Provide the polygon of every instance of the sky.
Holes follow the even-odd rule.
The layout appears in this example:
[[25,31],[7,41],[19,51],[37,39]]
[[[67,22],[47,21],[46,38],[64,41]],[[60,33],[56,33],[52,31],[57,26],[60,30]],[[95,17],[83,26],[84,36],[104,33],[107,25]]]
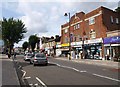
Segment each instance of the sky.
[[28,41],[29,36],[35,34],[40,37],[45,36],[49,37],[57,35],[61,35],[61,25],[67,22],[68,22],[68,17],[65,17],[63,13],[70,12],[71,16],[78,12],[84,11],[83,12],[87,13],[101,6],[103,6],[113,10],[117,8],[118,7],[118,3],[120,0],[2,0],[2,1],[0,0],[0,19],[1,19],[4,17],[8,18],[12,17],[16,19],[21,19],[25,25],[25,26],[27,29],[27,33],[24,34],[25,38],[17,44],[15,44],[15,47],[21,47],[23,43],[23,42]]

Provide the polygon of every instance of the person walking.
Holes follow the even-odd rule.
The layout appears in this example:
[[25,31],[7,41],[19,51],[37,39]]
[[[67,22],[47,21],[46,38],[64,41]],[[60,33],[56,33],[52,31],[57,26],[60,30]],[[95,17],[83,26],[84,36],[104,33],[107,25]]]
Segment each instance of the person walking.
[[11,55],[8,51],[8,57],[10,60]]

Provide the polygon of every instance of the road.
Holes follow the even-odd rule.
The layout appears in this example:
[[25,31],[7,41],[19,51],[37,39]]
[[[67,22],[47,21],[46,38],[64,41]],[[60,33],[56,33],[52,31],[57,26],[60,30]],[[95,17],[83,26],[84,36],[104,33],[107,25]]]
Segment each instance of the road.
[[[35,85],[42,85],[46,87],[46,86],[53,85],[86,85],[97,85],[95,86],[101,85],[108,85],[112,87],[114,86],[112,85],[119,85],[120,80],[119,79],[118,70],[117,72],[114,68],[98,66],[85,64],[77,63],[70,61],[59,60],[54,58],[49,58],[49,62],[48,66],[35,66],[35,67],[28,62],[23,60],[23,56],[19,56],[16,61],[19,66],[19,68],[23,68],[20,70],[24,73],[23,74],[22,78],[23,77],[27,83],[28,84],[32,86]],[[104,86],[106,87],[108,86]]]

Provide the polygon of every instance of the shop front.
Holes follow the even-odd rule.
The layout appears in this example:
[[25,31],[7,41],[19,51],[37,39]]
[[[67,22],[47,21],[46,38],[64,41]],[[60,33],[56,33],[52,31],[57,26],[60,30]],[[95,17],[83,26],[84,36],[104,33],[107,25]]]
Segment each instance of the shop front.
[[114,37],[110,37],[104,38],[104,48],[105,46],[104,52],[105,60],[111,60],[118,61],[118,60],[120,57],[120,36],[112,36]]
[[62,54],[61,49],[61,44],[56,44],[56,56],[60,56]]
[[102,42],[103,42],[102,38],[96,38],[98,39],[86,40],[84,43],[84,50],[85,52],[84,51],[85,59],[102,59]]
[[72,49],[71,54],[72,58],[74,58],[78,59],[78,58],[82,59],[82,55],[81,57],[82,53],[82,41],[78,42],[73,42],[71,43]]
[[62,55],[61,56],[67,57],[69,53],[69,43],[63,43],[65,44],[61,44],[61,53]]

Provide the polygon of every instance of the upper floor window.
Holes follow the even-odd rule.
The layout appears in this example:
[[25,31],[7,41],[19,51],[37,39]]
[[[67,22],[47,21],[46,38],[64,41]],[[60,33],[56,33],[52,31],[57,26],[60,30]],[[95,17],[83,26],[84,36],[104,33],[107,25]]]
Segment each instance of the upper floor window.
[[74,30],[77,29],[81,28],[80,27],[80,24],[79,23],[75,25],[74,26]]
[[74,29],[75,31],[76,27],[74,24]]
[[68,31],[67,27],[65,30],[65,33],[69,32]]
[[68,43],[69,40],[68,37],[65,37],[65,43]]
[[91,30],[90,33],[90,39],[92,39],[96,38],[96,34],[95,30]]
[[116,24],[119,24],[119,20],[120,19],[116,18]]
[[109,17],[111,18],[111,22],[113,23],[113,16]]
[[95,18],[90,18],[89,21],[89,25],[96,23],[95,22]]

